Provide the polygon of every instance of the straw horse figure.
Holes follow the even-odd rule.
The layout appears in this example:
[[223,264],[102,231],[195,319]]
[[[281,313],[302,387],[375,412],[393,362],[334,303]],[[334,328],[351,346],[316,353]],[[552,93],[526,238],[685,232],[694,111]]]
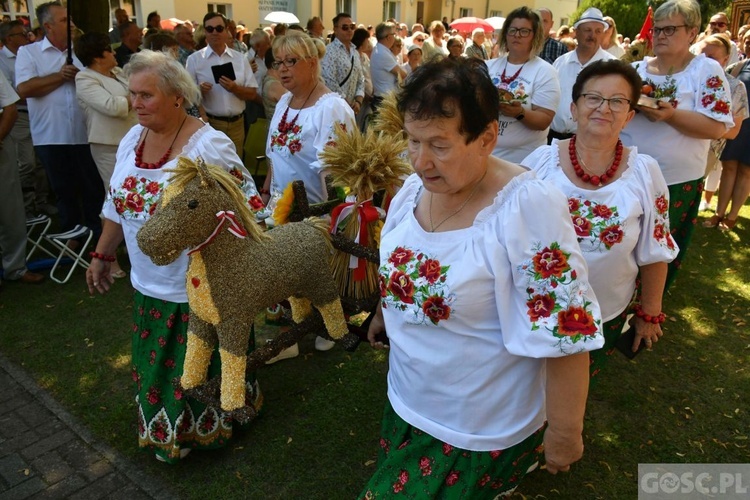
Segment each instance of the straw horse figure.
[[246,355],[252,323],[257,315],[269,305],[288,299],[291,305],[293,320],[299,324],[311,311],[311,304],[321,312],[329,336],[340,339],[348,330],[330,266],[331,246],[326,224],[316,219],[287,224],[266,232],[257,224],[235,179],[223,169],[181,157],[155,214],[140,230],[137,237],[139,247],[156,265],[166,265],[178,258],[184,249],[191,249],[186,282],[190,313],[187,349],[181,384],[186,390],[205,383],[212,351],[218,339],[222,364],[221,409],[231,411],[245,406],[245,387]]

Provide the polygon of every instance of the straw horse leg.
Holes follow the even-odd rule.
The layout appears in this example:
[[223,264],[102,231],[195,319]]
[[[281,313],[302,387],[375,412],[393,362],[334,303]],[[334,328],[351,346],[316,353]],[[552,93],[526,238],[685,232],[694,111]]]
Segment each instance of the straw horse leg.
[[334,339],[340,339],[349,332],[340,300],[337,298],[328,303],[320,305],[316,304],[314,305],[320,312],[323,318],[326,329],[329,335]]
[[300,323],[307,317],[312,313],[311,303],[310,300],[304,297],[289,297],[288,300],[290,304],[292,312],[292,318],[295,323]]
[[221,394],[221,409],[231,411],[245,406],[245,399],[246,389],[245,380],[248,344],[251,331],[252,319],[248,322],[243,319],[230,319],[219,324],[217,330],[222,367]]
[[206,381],[208,368],[213,350],[217,337],[214,327],[200,319],[192,312],[190,312],[189,326],[186,351],[182,377],[180,383],[186,390],[200,385]]

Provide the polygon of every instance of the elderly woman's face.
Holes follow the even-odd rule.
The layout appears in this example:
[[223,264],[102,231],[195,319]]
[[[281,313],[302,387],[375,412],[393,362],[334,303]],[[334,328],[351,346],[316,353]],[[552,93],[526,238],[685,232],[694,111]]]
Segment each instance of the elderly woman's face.
[[157,130],[169,124],[178,115],[183,112],[174,104],[181,101],[177,96],[164,93],[158,86],[159,79],[156,74],[150,71],[143,71],[129,76],[129,89],[132,106],[136,112],[140,125],[150,129]]
[[274,60],[281,63],[277,70],[282,86],[291,92],[296,95],[295,92],[306,88],[315,78],[314,66],[315,62],[313,59],[303,59],[293,54],[285,52],[284,50],[279,50],[274,56]]
[[[603,141],[618,136],[622,130],[632,118],[636,114],[624,100],[630,101],[632,97],[632,90],[627,80],[618,74],[612,74],[590,78],[584,85],[580,97],[571,104],[571,112],[578,125],[578,134],[601,138]],[[608,101],[597,101],[597,97],[607,99],[616,99],[615,103]],[[627,104],[623,109],[619,109],[623,104]]]
[[449,42],[448,49],[450,57],[458,57],[462,55],[463,49],[463,44],[458,41],[454,40]]
[[653,51],[656,56],[664,56],[687,53],[697,33],[697,28],[691,28],[685,25],[685,20],[683,16],[679,14],[668,18],[658,20],[654,22],[653,31]]
[[453,194],[463,190],[476,181],[478,169],[483,169],[484,162],[494,147],[497,136],[497,128],[490,127],[475,140],[467,144],[464,136],[459,132],[461,120],[460,113],[450,118],[437,117],[425,120],[415,120],[413,116],[407,113],[404,124],[404,128],[408,137],[408,153],[412,164],[427,190],[434,193],[446,193]]

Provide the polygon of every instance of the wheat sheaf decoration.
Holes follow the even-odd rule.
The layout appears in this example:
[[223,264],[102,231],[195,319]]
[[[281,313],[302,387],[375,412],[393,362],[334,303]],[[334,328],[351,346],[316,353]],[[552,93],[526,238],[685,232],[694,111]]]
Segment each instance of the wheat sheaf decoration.
[[[355,128],[347,130],[340,126],[335,133],[335,140],[321,152],[321,160],[332,177],[333,186],[347,188],[350,194],[346,202],[334,208],[331,214],[331,232],[341,234],[357,244],[378,249],[380,232],[386,212],[373,204],[373,196],[380,191],[385,193],[384,199],[390,199],[413,170],[405,154],[407,142],[401,130],[397,136],[369,129],[364,134]],[[359,300],[368,298],[378,290],[378,265],[363,258],[354,256],[342,251],[337,251],[333,258],[334,275],[341,295]]]
[[381,104],[378,108],[378,112],[372,123],[372,128],[376,131],[387,135],[391,137],[406,138],[406,134],[404,130],[404,116],[398,109],[396,92],[389,92],[384,98]]

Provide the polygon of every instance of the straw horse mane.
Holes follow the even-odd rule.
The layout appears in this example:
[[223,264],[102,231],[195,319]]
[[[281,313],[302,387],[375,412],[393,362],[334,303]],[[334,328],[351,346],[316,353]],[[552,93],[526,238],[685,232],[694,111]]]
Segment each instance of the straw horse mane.
[[202,158],[195,162],[185,157],[180,157],[176,167],[167,171],[172,173],[168,189],[173,192],[182,192],[189,182],[193,180],[196,176],[200,176],[202,183],[206,183],[206,177],[216,181],[226,193],[230,195],[235,206],[235,213],[240,217],[242,224],[252,239],[258,242],[262,241],[268,237],[256,222],[254,215],[248,206],[240,189],[238,180],[223,168],[213,165],[203,163]]
[[222,366],[221,389],[221,408],[228,411],[246,407],[245,378],[248,347],[253,321],[266,307],[286,299],[291,303],[293,321],[300,323],[316,308],[320,312],[329,335],[335,339],[342,338],[348,330],[331,268],[330,237],[326,221],[310,218],[298,223],[288,223],[264,233],[255,221],[243,193],[234,177],[219,167],[206,165],[200,157],[196,163],[181,157],[156,211],[137,233],[139,248],[157,265],[166,265],[181,257],[188,250],[189,261],[186,279],[187,298],[190,308],[189,331],[181,384],[186,389],[193,389],[204,384],[214,347],[218,342]]

